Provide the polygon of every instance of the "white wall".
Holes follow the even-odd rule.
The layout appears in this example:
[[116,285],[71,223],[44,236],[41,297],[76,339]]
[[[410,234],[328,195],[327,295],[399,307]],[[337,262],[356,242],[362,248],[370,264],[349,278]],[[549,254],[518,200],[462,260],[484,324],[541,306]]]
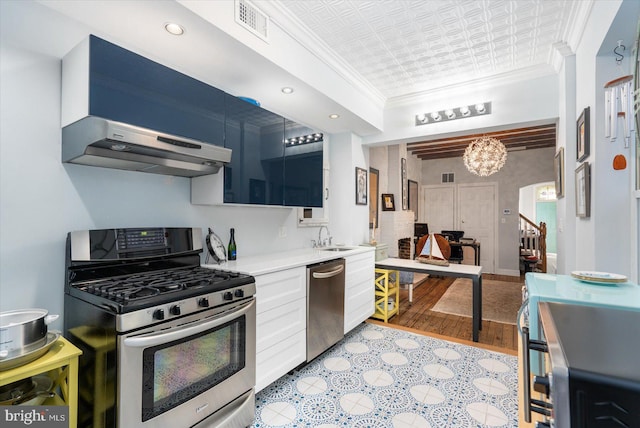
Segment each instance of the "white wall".
[[[630,73],[629,54],[620,66],[616,65],[613,49],[621,31],[628,33],[631,28],[636,27],[640,16],[640,5],[636,1],[626,0],[621,1],[595,2],[575,56],[575,75],[570,61],[565,62],[566,82],[576,80],[574,95],[570,82],[559,89],[565,90],[566,106],[562,113],[561,123],[567,123],[564,141],[567,147],[565,159],[568,192],[558,213],[558,222],[567,233],[559,233],[559,248],[558,271],[565,274],[575,269],[599,270],[627,275],[635,282],[638,278],[638,237],[629,232],[638,222],[636,197],[633,186],[633,165],[622,171],[614,171],[611,166],[613,155],[621,153],[631,160],[634,151],[625,148],[621,140],[613,143],[604,137],[604,83]],[[586,106],[591,108],[590,139],[590,155],[585,161],[591,165],[591,217],[575,219],[575,194],[574,171],[581,164],[575,160],[575,131],[570,129]],[[575,111],[570,108],[575,95]],[[575,228],[569,228],[574,221]],[[634,42],[630,40],[626,44],[630,45]]]
[[536,209],[535,204],[536,200],[535,195],[535,189],[538,184],[534,184],[526,186],[519,188],[519,213],[525,216],[530,219],[534,220],[535,218]]
[[[557,118],[559,101],[557,89],[558,76],[554,74],[541,77],[519,80],[496,79],[490,83],[473,83],[431,91],[420,96],[403,100],[398,100],[388,106],[385,112],[384,132],[364,138],[365,144],[378,144],[391,141],[395,144],[399,143],[419,141],[425,137],[453,135],[464,135],[472,131],[512,128],[519,124],[553,123]],[[492,114],[416,126],[415,119],[416,114],[456,107],[469,104],[492,101]]]
[[[334,238],[333,242],[351,245],[357,245],[369,242],[368,227],[369,210],[368,205],[355,205],[355,168],[359,167],[369,171],[369,152],[362,147],[360,138],[352,134],[346,133],[331,135],[329,156],[331,167],[331,176],[329,188],[330,210],[330,223],[329,228]],[[370,201],[370,195],[367,196],[368,204]]]
[[[310,240],[317,236],[318,228],[297,228],[297,210],[290,208],[207,206],[190,205],[190,179],[67,164],[61,164],[60,93],[60,60],[18,49],[2,44],[0,54],[0,198],[0,310],[41,307],[62,315],[64,286],[65,241],[68,231],[81,229],[147,226],[182,226],[203,228],[203,235],[209,225],[225,242],[229,237],[229,228],[235,227],[238,257],[310,246]],[[366,234],[366,207],[363,207],[362,233],[343,237],[334,233],[334,238],[352,241]],[[279,227],[286,227],[286,238],[279,238]],[[354,188],[355,177],[342,187]],[[61,319],[52,328],[62,328]],[[350,167],[346,173],[355,174]],[[340,171],[339,165],[332,170]]]
[[565,56],[559,75],[560,111],[557,133],[557,148],[564,148],[564,175],[565,179],[564,196],[558,199],[556,207],[557,233],[557,251],[556,268],[559,273],[567,273],[574,269],[574,256],[575,248],[573,244],[576,232],[575,227],[576,220],[575,213],[575,197],[574,160],[576,156],[576,147],[575,143],[576,129],[574,120],[576,109],[576,83],[574,79],[576,68],[576,55]]

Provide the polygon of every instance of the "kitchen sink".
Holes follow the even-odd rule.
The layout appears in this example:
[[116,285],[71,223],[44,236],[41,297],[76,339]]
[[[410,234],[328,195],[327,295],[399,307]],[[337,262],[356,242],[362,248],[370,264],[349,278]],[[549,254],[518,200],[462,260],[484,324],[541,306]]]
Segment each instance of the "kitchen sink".
[[332,251],[336,252],[347,251],[351,250],[354,248],[346,247],[332,247],[330,248],[320,248],[321,251]]

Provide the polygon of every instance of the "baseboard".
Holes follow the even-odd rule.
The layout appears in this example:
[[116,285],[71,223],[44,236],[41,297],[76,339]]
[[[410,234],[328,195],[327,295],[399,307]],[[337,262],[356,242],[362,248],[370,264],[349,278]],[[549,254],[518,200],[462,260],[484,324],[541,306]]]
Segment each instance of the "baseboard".
[[501,275],[514,276],[518,277],[520,276],[520,272],[519,270],[503,269],[497,269],[495,273],[494,271],[494,274]]

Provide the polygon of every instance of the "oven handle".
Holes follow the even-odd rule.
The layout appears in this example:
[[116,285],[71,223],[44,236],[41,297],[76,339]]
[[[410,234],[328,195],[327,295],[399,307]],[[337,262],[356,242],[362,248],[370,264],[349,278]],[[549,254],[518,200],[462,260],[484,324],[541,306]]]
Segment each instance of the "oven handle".
[[144,348],[164,344],[170,341],[179,340],[205,331],[232,320],[247,312],[255,306],[255,299],[251,299],[251,301],[246,303],[241,306],[233,308],[213,317],[188,326],[183,328],[172,329],[158,333],[153,333],[134,337],[124,338],[124,346]]
[[522,373],[523,383],[524,418],[527,423],[531,423],[531,416],[530,367],[529,340],[529,327],[522,324],[524,312],[528,305],[529,300],[525,299],[518,311],[517,316],[517,327],[523,353]]

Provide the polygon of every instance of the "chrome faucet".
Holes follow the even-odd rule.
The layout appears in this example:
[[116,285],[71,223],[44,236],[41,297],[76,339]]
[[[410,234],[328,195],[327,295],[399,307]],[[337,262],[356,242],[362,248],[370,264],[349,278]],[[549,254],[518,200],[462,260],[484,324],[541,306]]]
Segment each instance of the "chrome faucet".
[[[330,246],[331,244],[332,238],[329,231],[328,227],[324,225],[322,225],[319,230],[317,244],[318,247],[323,247]],[[322,233],[323,227],[326,231],[327,238],[323,240],[322,237]]]

